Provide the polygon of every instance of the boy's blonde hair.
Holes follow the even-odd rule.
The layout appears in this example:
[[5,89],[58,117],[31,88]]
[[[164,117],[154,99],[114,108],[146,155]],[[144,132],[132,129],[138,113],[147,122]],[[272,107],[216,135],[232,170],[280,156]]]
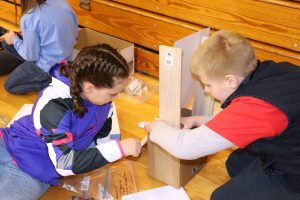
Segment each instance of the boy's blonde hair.
[[257,60],[252,46],[246,38],[236,32],[228,30],[222,30],[214,33],[194,52],[191,65],[191,69],[192,73],[198,76],[204,74],[208,78],[221,78],[228,74],[238,75],[244,77],[251,73],[255,69],[257,64]]

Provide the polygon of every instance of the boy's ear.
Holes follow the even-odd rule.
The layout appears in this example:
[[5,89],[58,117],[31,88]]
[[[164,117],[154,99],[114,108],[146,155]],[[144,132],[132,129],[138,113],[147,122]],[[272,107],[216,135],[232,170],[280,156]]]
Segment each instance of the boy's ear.
[[238,79],[235,75],[229,74],[227,75],[225,75],[225,80],[230,88],[235,89],[237,88],[239,84],[239,80]]

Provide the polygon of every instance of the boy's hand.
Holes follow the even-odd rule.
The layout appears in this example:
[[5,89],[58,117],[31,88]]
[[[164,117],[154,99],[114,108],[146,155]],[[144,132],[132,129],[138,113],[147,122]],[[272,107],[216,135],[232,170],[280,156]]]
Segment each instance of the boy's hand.
[[189,129],[200,126],[205,123],[204,118],[204,116],[191,116],[189,117],[182,117],[180,121],[181,125],[181,128],[184,129]]
[[122,147],[124,152],[124,156],[128,156],[130,155],[135,157],[139,156],[139,155],[141,152],[141,144],[139,140],[133,138],[129,138],[127,139],[121,140],[120,143]]
[[145,130],[150,133],[153,128],[153,127],[157,125],[157,122],[155,121],[147,123],[146,123],[144,127]]
[[195,123],[193,117],[182,117],[180,120],[182,130],[183,129],[190,129],[196,125],[194,125]]
[[12,45],[13,44],[12,41],[13,36],[16,35],[15,32],[10,30],[10,31],[6,33],[2,36],[0,38],[1,42],[2,40],[6,40],[5,41],[8,45]]
[[164,121],[160,119],[157,117],[156,116],[155,121],[147,123],[145,123],[144,128],[146,131],[150,133],[152,131],[153,127],[154,127],[158,124]]

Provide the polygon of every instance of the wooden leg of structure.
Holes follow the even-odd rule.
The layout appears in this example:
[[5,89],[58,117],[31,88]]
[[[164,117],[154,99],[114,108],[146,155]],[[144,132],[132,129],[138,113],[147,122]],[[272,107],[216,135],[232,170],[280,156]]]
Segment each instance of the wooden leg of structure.
[[[160,87],[159,92],[159,117],[166,122],[174,127],[180,128],[181,106],[181,66],[182,50],[178,48],[164,46],[160,46],[160,76],[159,83]],[[200,158],[196,160],[181,160],[171,155],[156,144],[149,142],[148,145],[148,163],[149,175],[161,181],[178,188],[178,187],[182,186],[193,177],[196,172],[198,172],[205,162],[206,158]]]

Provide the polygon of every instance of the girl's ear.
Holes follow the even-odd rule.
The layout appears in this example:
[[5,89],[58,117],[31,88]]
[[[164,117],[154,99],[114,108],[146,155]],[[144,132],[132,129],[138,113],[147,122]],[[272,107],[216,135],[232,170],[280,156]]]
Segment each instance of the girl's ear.
[[226,81],[228,86],[232,89],[236,89],[239,85],[239,80],[237,76],[230,74],[226,75],[225,76],[225,81]]
[[86,93],[91,93],[94,87],[94,85],[92,83],[88,82],[83,82],[82,87],[83,92]]

